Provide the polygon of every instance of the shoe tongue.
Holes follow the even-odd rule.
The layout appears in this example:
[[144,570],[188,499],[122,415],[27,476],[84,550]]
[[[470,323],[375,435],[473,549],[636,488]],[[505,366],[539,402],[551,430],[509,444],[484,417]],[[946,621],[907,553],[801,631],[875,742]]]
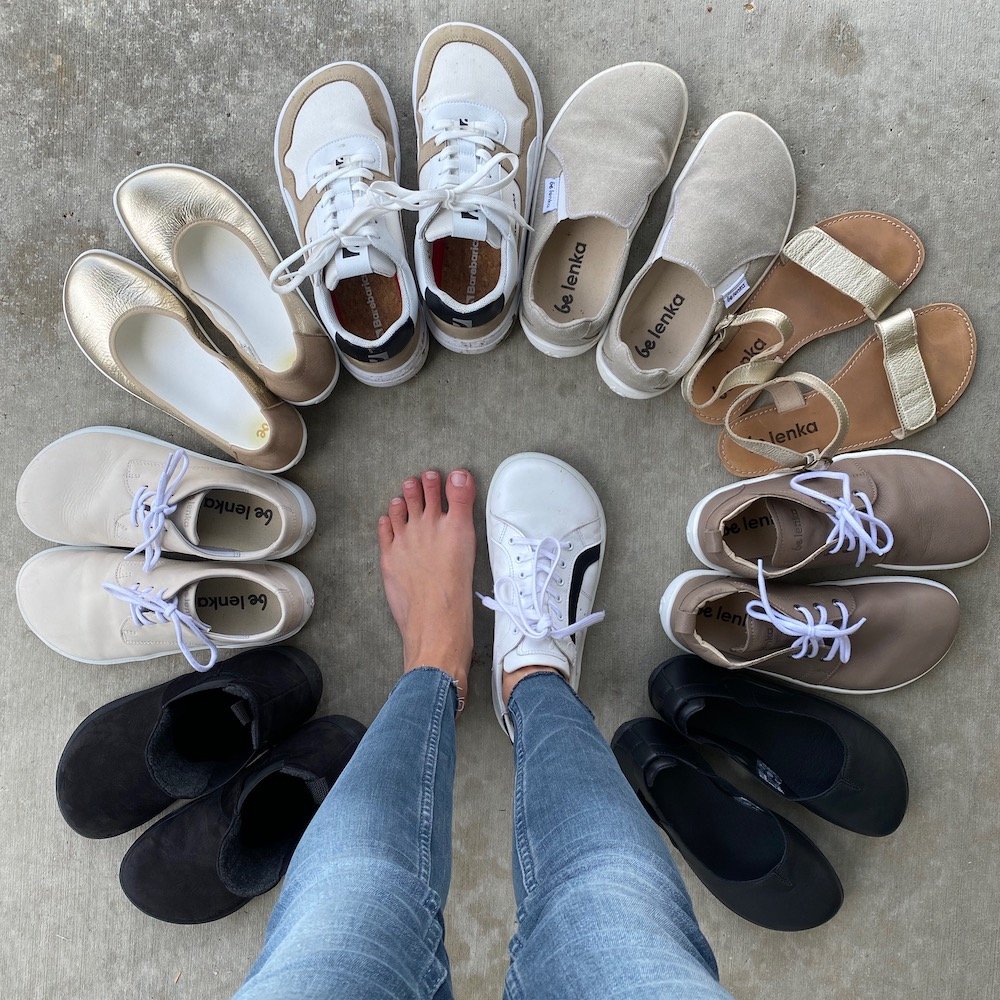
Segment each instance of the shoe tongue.
[[502,244],[502,236],[498,228],[486,219],[481,212],[453,212],[442,210],[431,221],[424,232],[424,236],[430,243],[444,238],[452,237],[477,241],[484,241],[498,250]]
[[774,528],[775,542],[772,557],[772,566],[779,569],[793,566],[825,547],[832,523],[825,514],[802,503],[782,498],[768,497],[764,503]]
[[746,618],[746,642],[735,651],[752,657],[776,650],[788,648],[793,640],[781,632],[768,621],[761,621],[752,617],[748,614]]
[[171,523],[191,545],[200,545],[200,539],[197,525],[201,510],[209,490],[206,489],[193,494],[178,502],[174,513],[170,517]]
[[331,291],[335,289],[341,280],[373,274],[377,274],[390,277],[396,274],[396,265],[386,253],[373,246],[362,246],[356,251],[342,248],[324,269],[324,280],[327,288]]

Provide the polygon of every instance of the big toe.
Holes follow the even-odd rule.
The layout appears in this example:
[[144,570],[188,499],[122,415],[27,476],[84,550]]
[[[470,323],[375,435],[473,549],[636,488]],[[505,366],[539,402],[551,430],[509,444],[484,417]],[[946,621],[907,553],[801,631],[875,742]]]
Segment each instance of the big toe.
[[446,495],[448,500],[449,514],[456,514],[460,516],[471,517],[476,493],[475,481],[471,473],[463,469],[456,469],[449,475],[446,486]]

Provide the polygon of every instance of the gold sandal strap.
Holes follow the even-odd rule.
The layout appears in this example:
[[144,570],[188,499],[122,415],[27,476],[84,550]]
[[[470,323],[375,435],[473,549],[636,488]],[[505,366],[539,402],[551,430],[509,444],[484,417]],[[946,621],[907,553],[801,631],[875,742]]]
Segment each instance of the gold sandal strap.
[[901,288],[883,272],[855,254],[823,230],[813,226],[799,233],[788,242],[782,251],[782,256],[803,268],[860,304],[870,319],[876,320],[901,292]]
[[[727,412],[724,425],[726,434],[739,446],[772,462],[782,469],[791,470],[808,468],[835,453],[851,425],[845,403],[830,385],[810,373],[797,372],[786,376],[775,378],[761,385],[749,387],[735,399]],[[802,453],[784,446],[739,435],[733,429],[732,420],[743,414],[743,408],[759,393],[768,393],[773,399],[779,412],[793,411],[804,406],[804,398],[799,386],[805,386],[819,393],[830,405],[836,415],[837,425],[833,438],[823,449]]]
[[[773,377],[785,362],[777,357],[794,331],[791,322],[785,314],[776,309],[763,307],[739,314],[726,316],[717,326],[703,354],[682,380],[681,386],[683,398],[695,409],[703,409],[715,403],[726,393],[737,386],[758,385]],[[736,329],[742,326],[757,322],[766,323],[774,328],[779,334],[778,342],[762,351],[751,360],[735,368],[722,379],[710,398],[700,403],[695,402],[693,396],[694,382],[711,356],[730,342]]]
[[882,343],[885,369],[901,428],[892,431],[894,437],[901,439],[935,423],[937,406],[923,359],[920,353],[915,316],[911,308],[874,324]]

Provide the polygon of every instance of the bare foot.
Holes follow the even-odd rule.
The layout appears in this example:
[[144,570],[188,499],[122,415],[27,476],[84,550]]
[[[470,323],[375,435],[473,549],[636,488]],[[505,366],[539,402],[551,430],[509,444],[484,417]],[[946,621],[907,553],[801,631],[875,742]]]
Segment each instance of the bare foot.
[[460,704],[465,700],[473,646],[472,621],[472,582],[476,541],[472,512],[476,489],[473,477],[467,470],[456,470],[449,475],[445,488],[448,505],[447,514],[442,510],[441,475],[431,470],[403,482],[403,496],[390,501],[388,516],[379,517],[378,532],[383,580],[390,609],[403,638],[405,672],[421,666],[436,666],[457,680]]

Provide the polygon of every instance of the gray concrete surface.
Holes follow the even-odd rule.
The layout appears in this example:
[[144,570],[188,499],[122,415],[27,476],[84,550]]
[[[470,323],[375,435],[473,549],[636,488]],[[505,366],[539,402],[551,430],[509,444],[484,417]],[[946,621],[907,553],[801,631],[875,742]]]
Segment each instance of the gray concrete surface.
[[[218,924],[188,929],[159,924],[133,910],[117,888],[117,863],[133,838],[86,842],[62,825],[52,794],[53,769],[64,742],[84,714],[118,695],[171,677],[184,666],[180,658],[103,669],[70,662],[45,649],[23,626],[11,597],[16,569],[42,545],[12,515],[17,473],[50,439],[89,423],[122,424],[199,448],[195,435],[118,390],[87,365],[68,337],[60,309],[61,278],[76,253],[95,246],[132,253],[111,209],[111,191],[126,171],[157,161],[187,162],[217,173],[246,195],[284,248],[293,240],[270,167],[273,121],[289,89],[307,72],[333,59],[363,60],[382,74],[397,102],[405,151],[413,146],[409,88],[413,54],[424,32],[444,19],[476,20],[507,35],[534,66],[549,119],[584,78],[621,60],[660,59],[684,75],[692,101],[678,169],[709,121],[726,110],[747,109],[765,116],[787,140],[799,175],[798,225],[853,207],[890,210],[914,226],[927,242],[927,266],[902,303],[956,300],[969,310],[981,336],[980,366],[966,397],[942,423],[911,442],[964,468],[995,506],[998,497],[995,320],[997,308],[997,59],[1000,25],[991,8],[968,0],[909,3],[784,0],[577,0],[408,3],[226,0],[210,3],[7,0],[0,39],[0,246],[2,501],[11,525],[2,535],[0,694],[0,927],[0,994],[18,999],[225,998],[235,988],[258,946],[274,893]],[[670,650],[656,618],[664,583],[693,564],[681,531],[691,504],[724,481],[710,432],[687,415],[677,394],[640,404],[615,398],[598,379],[592,355],[561,362],[545,359],[516,334],[492,355],[469,359],[434,350],[424,373],[403,388],[377,392],[346,378],[328,403],[306,413],[312,444],[293,477],[313,494],[321,515],[316,539],[297,561],[317,586],[317,610],[300,643],[322,662],[328,684],[323,707],[371,721],[396,677],[400,651],[380,590],[373,535],[375,515],[404,475],[430,465],[469,464],[484,485],[502,457],[522,449],[550,450],[578,466],[596,484],[610,517],[610,551],[599,596],[608,621],[592,632],[581,690],[605,732],[645,710],[645,675]],[[948,660],[920,683],[895,693],[851,702],[888,731],[910,767],[911,810],[899,834],[877,843],[835,829],[796,809],[786,809],[826,849],[846,884],[844,911],[825,928],[791,937],[760,930],[732,916],[689,878],[697,912],[717,952],[724,982],[738,998],[986,998],[1000,996],[997,738],[997,549],[978,565],[946,576],[966,608],[963,630]],[[459,997],[498,996],[514,917],[509,888],[510,753],[488,705],[490,620],[479,612],[472,706],[462,722],[448,937]],[[825,340],[799,358],[816,373],[832,374],[866,334],[858,330]],[[666,189],[656,199],[633,252],[632,269],[646,254],[666,208]],[[413,160],[404,159],[404,181],[413,181]],[[476,583],[489,588],[484,559]]]

